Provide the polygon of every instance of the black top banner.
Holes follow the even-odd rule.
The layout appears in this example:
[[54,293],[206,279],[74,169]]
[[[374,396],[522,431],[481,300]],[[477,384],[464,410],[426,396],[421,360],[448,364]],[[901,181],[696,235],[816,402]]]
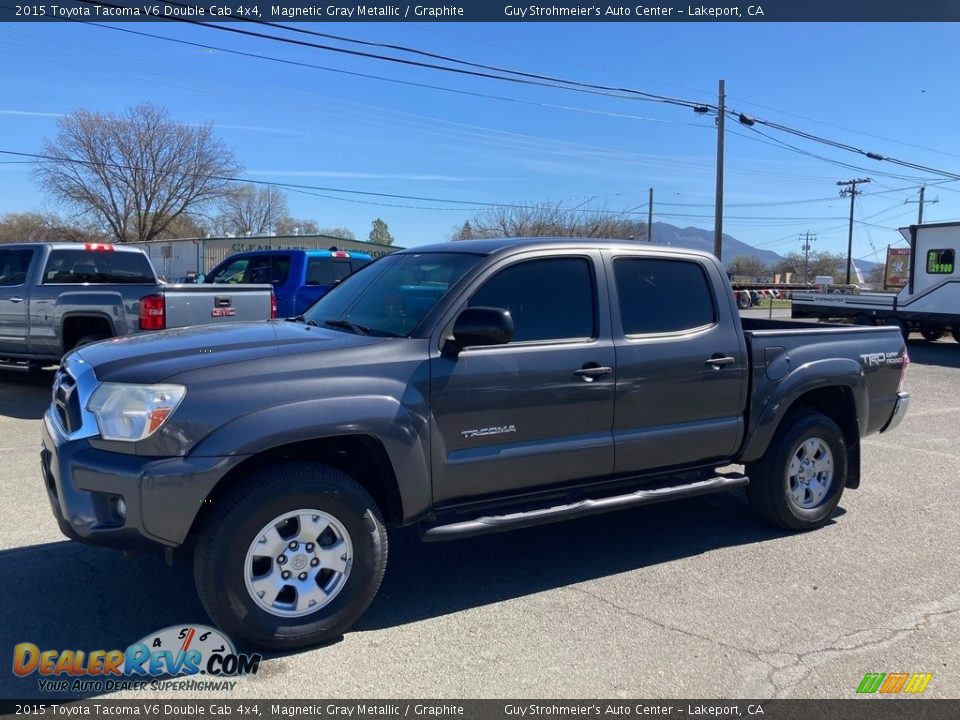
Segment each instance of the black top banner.
[[473,0],[416,4],[379,0],[348,2],[344,0],[163,0],[37,0],[31,3],[12,3],[8,0],[0,0],[0,22],[81,21],[112,22],[174,20],[198,22],[246,21],[275,22],[331,21],[340,22],[544,22],[707,22],[960,22],[960,2],[952,0],[750,0],[746,3],[735,0],[712,0],[703,5],[669,0],[645,2],[593,2],[589,0],[559,0],[537,3]]

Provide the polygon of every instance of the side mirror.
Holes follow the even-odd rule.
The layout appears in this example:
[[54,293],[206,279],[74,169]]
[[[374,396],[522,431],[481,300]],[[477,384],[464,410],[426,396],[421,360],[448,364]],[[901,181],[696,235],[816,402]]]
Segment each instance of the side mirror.
[[514,337],[514,325],[510,311],[502,308],[482,307],[474,307],[463,310],[455,320],[453,328],[453,343],[457,350],[472,346],[487,346],[508,344]]

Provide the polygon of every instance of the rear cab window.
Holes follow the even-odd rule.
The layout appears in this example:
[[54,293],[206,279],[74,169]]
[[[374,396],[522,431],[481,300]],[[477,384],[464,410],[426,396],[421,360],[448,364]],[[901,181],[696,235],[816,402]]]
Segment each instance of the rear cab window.
[[371,262],[364,258],[342,258],[330,256],[308,256],[307,261],[307,268],[305,284],[309,286],[329,286],[341,281],[354,272]]
[[713,290],[703,266],[694,260],[632,257],[618,257],[612,260],[623,334],[629,336],[686,332],[714,325],[718,320]]
[[78,284],[89,283],[112,284],[156,284],[156,277],[146,256],[138,252],[79,249],[57,249],[51,251],[43,275],[43,284]]

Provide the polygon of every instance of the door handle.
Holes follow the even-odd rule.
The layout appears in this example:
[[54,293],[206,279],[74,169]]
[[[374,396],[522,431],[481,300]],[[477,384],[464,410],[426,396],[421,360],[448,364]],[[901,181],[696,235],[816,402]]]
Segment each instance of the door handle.
[[736,361],[734,357],[724,356],[720,356],[716,357],[712,357],[706,360],[705,363],[711,365],[715,368],[718,369],[722,367],[733,363]]
[[14,296],[9,298],[9,300],[13,303],[20,303],[24,302],[25,298],[18,296]]
[[581,368],[574,371],[574,374],[580,377],[586,382],[591,382],[596,378],[612,374],[612,368],[605,366],[601,366],[594,362],[589,362],[584,364]]

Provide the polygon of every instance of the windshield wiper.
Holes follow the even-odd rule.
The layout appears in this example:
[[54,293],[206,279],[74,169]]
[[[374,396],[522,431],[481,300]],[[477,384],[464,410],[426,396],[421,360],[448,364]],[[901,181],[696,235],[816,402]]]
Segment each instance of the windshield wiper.
[[325,325],[347,329],[358,335],[368,335],[372,332],[369,327],[351,322],[347,320],[339,319],[327,319],[323,321]]
[[285,318],[286,321],[291,322],[301,322],[311,326],[317,326],[317,324],[314,320],[310,319],[306,319],[303,315],[298,315],[294,317],[289,317]]

